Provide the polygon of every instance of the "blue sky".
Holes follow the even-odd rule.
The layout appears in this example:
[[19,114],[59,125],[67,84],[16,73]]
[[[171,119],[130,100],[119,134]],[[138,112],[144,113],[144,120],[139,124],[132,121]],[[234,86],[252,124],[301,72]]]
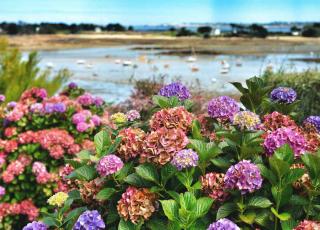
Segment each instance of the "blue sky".
[[152,0],[0,0],[0,21],[16,21],[20,20],[30,22],[38,22],[42,21],[53,22],[88,22],[104,24],[111,22],[119,22],[127,25],[172,23],[193,22],[261,22],[284,21],[320,21],[320,0],[160,0],[156,1]]

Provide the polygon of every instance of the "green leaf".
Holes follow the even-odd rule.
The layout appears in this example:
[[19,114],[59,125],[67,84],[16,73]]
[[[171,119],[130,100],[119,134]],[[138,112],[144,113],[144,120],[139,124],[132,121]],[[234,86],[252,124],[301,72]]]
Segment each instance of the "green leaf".
[[129,175],[123,180],[127,183],[131,185],[137,186],[140,187],[151,187],[152,185],[152,184],[140,177],[137,173],[133,173]]
[[147,163],[140,165],[139,166],[135,168],[136,172],[140,177],[144,179],[158,184],[159,182],[159,176],[156,169],[154,165]]
[[286,162],[277,158],[276,156],[273,156],[269,158],[269,161],[271,169],[278,177],[279,179],[283,177],[283,175],[284,175],[289,172],[290,167],[289,163]]
[[236,204],[232,203],[226,203],[219,207],[216,218],[216,220],[219,220],[220,219],[228,216],[232,213],[236,211],[237,211],[237,207]]
[[106,200],[110,198],[116,191],[114,188],[105,188],[103,189],[97,194],[96,199],[104,201],[102,200]]
[[169,163],[165,165],[161,168],[161,181],[163,185],[165,185],[169,179],[173,177],[177,171],[176,167],[175,167],[171,164]]
[[274,156],[281,160],[282,160],[290,164],[291,165],[293,163],[294,159],[294,153],[292,149],[289,144],[285,144],[279,148],[275,151]]
[[[76,208],[69,212],[67,216],[66,216],[64,220],[64,224],[65,224],[70,221],[73,222],[78,218],[80,214],[87,210],[87,207],[78,207],[80,208]],[[71,224],[73,224],[72,222]]]
[[126,220],[121,219],[118,226],[118,230],[138,230],[134,224],[129,221],[124,221]]
[[100,156],[103,151],[104,150],[111,144],[111,140],[110,136],[106,130],[102,130],[94,136],[94,141],[97,153],[98,153]]
[[76,178],[76,179],[89,181],[95,178],[97,175],[95,167],[91,165],[85,165],[78,168],[75,170],[70,174],[65,178],[67,178],[71,179]]
[[290,219],[291,217],[292,216],[288,213],[285,213],[279,214],[272,206],[271,210],[274,215],[279,219],[282,221],[286,221]]
[[125,179],[123,178],[126,178],[131,170],[132,170],[133,166],[133,162],[127,162],[129,163],[125,163],[121,170],[116,173],[115,175],[116,179],[121,181]]
[[309,173],[309,175],[311,179],[316,181],[319,180],[320,176],[320,166],[319,168],[320,162],[320,157],[316,156],[318,155],[307,154],[303,154],[301,157],[301,158],[305,165]]
[[262,176],[268,179],[269,182],[273,185],[275,185],[277,183],[277,179],[274,173],[263,165],[264,164],[259,164],[257,165],[260,171]]
[[91,153],[87,150],[84,150],[80,151],[77,155],[76,153],[77,158],[80,158],[78,159],[86,161],[90,160]]
[[187,192],[183,194],[180,194],[180,205],[182,209],[189,210],[191,211],[195,209],[196,207],[196,202],[197,202],[196,198],[192,193],[188,192]]
[[74,200],[78,200],[81,199],[80,193],[79,190],[73,190],[69,192],[68,195],[69,198]]
[[58,221],[54,218],[50,217],[44,217],[42,220],[42,222],[46,224],[48,227],[61,227],[58,225],[60,225]]
[[303,176],[305,172],[304,169],[298,168],[293,168],[295,169],[290,169],[289,173],[286,175],[285,176],[283,181],[284,185],[285,183],[287,184],[291,184],[299,179]]
[[179,208],[177,202],[174,200],[160,200],[160,202],[162,206],[164,212],[166,216],[169,220],[174,221],[177,219],[178,219],[179,213],[178,215],[178,210]]
[[192,136],[194,139],[201,140],[203,139],[201,132],[201,126],[199,121],[197,120],[193,120],[192,123]]
[[152,97],[152,100],[154,104],[159,106],[161,108],[169,108],[170,106],[169,99],[166,97],[158,95],[156,95]]
[[252,224],[253,224],[255,220],[256,214],[252,212],[249,213],[243,214],[238,215],[240,216],[238,217],[244,222],[251,225]]
[[264,197],[259,196],[255,196],[255,197],[250,198],[247,204],[247,206],[255,208],[267,208],[271,206],[272,204],[272,202],[268,199]]
[[196,218],[199,218],[205,215],[210,209],[211,208],[213,203],[213,199],[206,197],[202,197],[198,199],[196,203],[196,208],[195,212],[196,214]]

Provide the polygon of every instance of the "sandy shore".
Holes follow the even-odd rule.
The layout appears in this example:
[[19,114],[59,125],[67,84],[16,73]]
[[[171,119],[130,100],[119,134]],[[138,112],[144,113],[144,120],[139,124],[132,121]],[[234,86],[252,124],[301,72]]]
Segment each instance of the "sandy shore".
[[197,54],[244,54],[258,55],[268,53],[297,53],[320,52],[320,38],[286,37],[268,37],[267,39],[249,38],[216,38],[204,39],[197,37],[172,37],[159,34],[89,34],[67,35],[34,35],[12,36],[8,37],[9,43],[12,47],[18,47],[24,50],[50,50],[57,49],[78,48],[127,45],[135,45],[135,49],[145,49],[151,48],[161,50],[164,54],[179,55],[186,55],[190,54],[192,47]]

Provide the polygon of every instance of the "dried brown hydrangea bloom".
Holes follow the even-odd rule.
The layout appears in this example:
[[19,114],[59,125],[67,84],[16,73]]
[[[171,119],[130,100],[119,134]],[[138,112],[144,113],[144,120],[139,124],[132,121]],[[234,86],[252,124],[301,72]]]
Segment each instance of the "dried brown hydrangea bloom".
[[320,230],[320,223],[315,221],[307,220],[303,220],[305,221],[300,222],[298,226],[295,228],[293,229],[296,230]]
[[306,123],[305,123],[302,128],[301,131],[303,134],[305,138],[308,143],[306,147],[308,148],[306,150],[310,152],[316,152],[320,147],[320,136],[316,128],[312,124]]
[[88,204],[95,202],[96,202],[96,196],[102,188],[104,184],[103,180],[101,178],[97,178],[93,180],[88,182],[78,181],[78,184],[81,197],[84,202]]
[[150,218],[153,212],[155,212],[157,207],[156,194],[152,193],[146,188],[140,188],[140,189],[133,187],[128,187],[125,193],[122,194],[122,198],[118,202],[117,209],[120,216],[127,221],[128,219],[133,223],[138,223],[141,219],[146,220]]
[[150,126],[152,130],[156,130],[162,127],[165,127],[169,129],[178,128],[184,131],[187,131],[191,126],[193,118],[194,120],[194,115],[190,113],[183,107],[174,107],[176,108],[163,109],[155,113],[150,120]]
[[203,193],[216,200],[217,201],[222,202],[226,200],[228,196],[228,193],[225,191],[224,186],[224,178],[225,174],[221,173],[220,173],[210,172],[212,173],[208,173],[205,175],[200,177],[201,184]]
[[144,150],[140,157],[140,162],[142,163],[147,162],[151,162],[156,164],[163,165],[171,161],[173,156],[176,152],[185,148],[189,141],[184,131],[180,129],[168,129],[164,127],[150,133],[146,138],[144,144]]
[[138,156],[138,155],[142,153],[143,149],[143,142],[145,138],[145,134],[144,131],[138,128],[128,128],[120,131],[118,136],[122,138],[120,145],[119,145],[117,154],[122,160],[127,161]]
[[[311,189],[311,180],[308,174],[305,170],[305,174],[299,179],[293,183],[293,187],[297,190],[303,190],[307,189],[307,190]],[[299,168],[304,169],[306,168],[305,167],[303,164],[299,163],[291,165],[291,168]]]

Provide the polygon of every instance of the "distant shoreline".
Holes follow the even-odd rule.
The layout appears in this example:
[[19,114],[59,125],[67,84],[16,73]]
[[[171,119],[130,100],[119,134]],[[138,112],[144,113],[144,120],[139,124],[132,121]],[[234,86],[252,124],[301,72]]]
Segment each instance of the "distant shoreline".
[[161,53],[167,55],[187,56],[191,54],[191,50],[195,50],[195,55],[215,55],[219,54],[234,55],[262,55],[270,53],[301,53],[320,52],[320,38],[311,38],[286,36],[276,37],[269,37],[265,39],[255,38],[243,38],[231,37],[233,38],[217,37],[206,39],[195,37],[175,37],[152,33],[107,33],[103,34],[73,34],[67,35],[63,34],[51,35],[36,35],[6,36],[0,35],[0,37],[7,37],[11,47],[17,47],[24,51],[37,50],[52,50],[97,47],[107,47],[127,45],[134,45],[136,49],[145,49],[147,45],[157,50]]

